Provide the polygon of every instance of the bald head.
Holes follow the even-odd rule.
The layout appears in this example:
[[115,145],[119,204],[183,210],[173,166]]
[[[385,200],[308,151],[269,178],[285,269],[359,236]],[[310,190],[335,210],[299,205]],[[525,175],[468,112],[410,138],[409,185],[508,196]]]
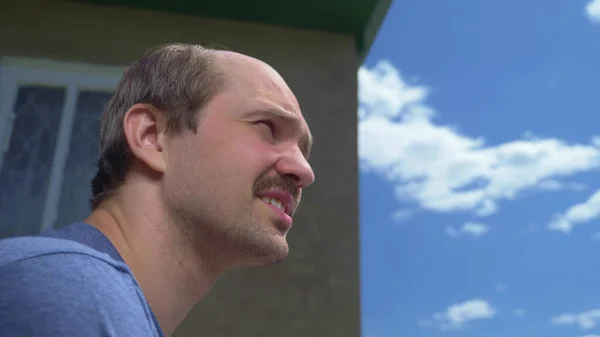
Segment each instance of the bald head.
[[227,51],[214,51],[215,60],[215,64],[220,70],[220,72],[227,80],[235,82],[231,84],[239,83],[238,80],[258,80],[265,83],[269,83],[274,87],[279,87],[286,90],[291,94],[291,91],[284,80],[279,73],[268,64],[260,60],[253,57],[235,52]]
[[236,91],[237,102],[247,106],[264,107],[269,106],[272,110],[286,113],[290,116],[301,119],[300,107],[294,95],[281,76],[270,66],[261,60],[235,52],[212,50],[198,45],[176,44],[169,44],[151,51],[127,68],[112,98],[103,114],[101,125],[101,135],[100,154],[97,173],[92,182],[92,208],[96,207],[125,181],[126,174],[132,159],[123,129],[123,120],[130,108],[136,104],[143,103],[154,106],[165,114],[169,132],[177,134],[187,130],[196,132],[198,121],[198,113],[214,98],[226,92]]
[[262,95],[264,99],[270,100],[278,106],[278,108],[299,114],[300,110],[299,104],[295,96],[279,73],[268,64],[260,60],[250,56],[230,51],[215,51],[215,64],[219,69],[220,74],[223,78],[225,85],[224,91],[236,90],[242,94],[258,96]]
[[221,68],[224,73],[229,73],[232,75],[247,73],[261,74],[272,77],[279,78],[283,83],[283,80],[279,74],[268,64],[260,60],[250,56],[230,51],[215,51],[214,54],[216,61],[216,65]]

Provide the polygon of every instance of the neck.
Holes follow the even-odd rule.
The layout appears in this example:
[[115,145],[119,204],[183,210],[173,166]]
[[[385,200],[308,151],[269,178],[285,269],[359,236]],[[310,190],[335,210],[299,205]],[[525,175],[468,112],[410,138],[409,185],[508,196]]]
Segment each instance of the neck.
[[[209,291],[217,276],[216,269],[210,267],[209,261],[205,261],[191,249],[181,249],[189,245],[170,223],[162,209],[157,202],[149,202],[151,197],[147,192],[133,196],[122,190],[120,194],[102,203],[85,221],[99,229],[113,244],[131,270],[158,321],[165,335],[170,336],[195,304]],[[127,200],[135,200],[135,204]]]

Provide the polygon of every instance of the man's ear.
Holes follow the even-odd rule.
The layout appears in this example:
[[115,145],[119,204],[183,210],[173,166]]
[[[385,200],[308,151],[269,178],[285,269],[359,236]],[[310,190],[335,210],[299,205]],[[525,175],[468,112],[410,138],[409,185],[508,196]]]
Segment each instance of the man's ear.
[[134,105],[126,112],[123,122],[125,136],[132,154],[139,160],[146,164],[151,169],[159,173],[164,173],[166,166],[165,140],[166,124],[166,118],[163,112],[152,105],[139,103]]

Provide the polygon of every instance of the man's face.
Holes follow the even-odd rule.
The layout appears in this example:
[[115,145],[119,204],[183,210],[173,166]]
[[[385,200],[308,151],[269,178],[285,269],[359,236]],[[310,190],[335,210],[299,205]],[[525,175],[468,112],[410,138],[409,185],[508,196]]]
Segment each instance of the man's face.
[[188,240],[199,252],[228,265],[264,265],[280,261],[288,254],[288,246],[285,237],[292,224],[291,218],[300,200],[302,189],[314,181],[314,174],[307,160],[311,145],[309,130],[294,96],[284,82],[275,71],[256,60],[232,55],[233,60],[226,58],[230,86],[209,102],[203,111],[196,133],[187,132],[170,140],[168,150],[168,168],[164,178],[165,203],[173,218]]

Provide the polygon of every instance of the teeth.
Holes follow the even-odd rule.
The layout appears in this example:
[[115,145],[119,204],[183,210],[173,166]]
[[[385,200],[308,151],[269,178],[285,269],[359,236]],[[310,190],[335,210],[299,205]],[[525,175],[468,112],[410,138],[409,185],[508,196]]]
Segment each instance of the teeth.
[[277,199],[270,197],[269,197],[262,198],[263,201],[277,207],[283,211],[285,212],[285,207],[281,201]]

